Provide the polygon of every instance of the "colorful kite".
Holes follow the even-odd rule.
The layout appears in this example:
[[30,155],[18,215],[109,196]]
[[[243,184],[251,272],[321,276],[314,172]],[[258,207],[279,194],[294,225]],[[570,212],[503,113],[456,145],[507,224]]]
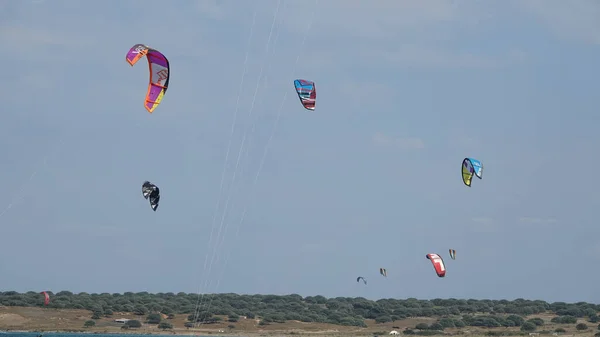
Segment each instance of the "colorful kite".
[[145,101],[145,108],[151,114],[158,105],[159,105],[168,88],[170,75],[170,69],[169,62],[165,56],[160,52],[145,45],[141,44],[135,44],[129,51],[126,56],[126,60],[132,67],[144,56],[146,56],[148,61],[150,74],[150,81]]
[[456,250],[453,249],[449,249],[449,254],[452,259],[455,260],[456,256]]
[[426,257],[428,259],[432,262],[433,266],[438,277],[445,277],[446,271],[446,270],[443,259],[437,254],[433,253],[429,254],[427,254]]
[[42,292],[39,293],[43,295],[44,295],[44,305],[48,305],[50,300],[50,296],[49,295],[46,291],[42,291]]
[[301,79],[294,80],[294,85],[299,98],[302,104],[306,109],[314,111],[316,103],[316,88],[314,82]]
[[471,158],[464,158],[462,165],[462,178],[465,185],[471,187],[472,179],[474,175],[481,179],[482,179],[482,173],[483,167],[482,163],[478,160]]

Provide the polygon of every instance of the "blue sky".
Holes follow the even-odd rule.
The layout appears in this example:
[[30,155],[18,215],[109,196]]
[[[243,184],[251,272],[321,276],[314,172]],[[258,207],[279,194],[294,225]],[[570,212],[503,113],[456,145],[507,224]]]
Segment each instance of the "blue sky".
[[[339,296],[445,298],[532,299],[599,302],[600,235],[597,219],[599,177],[592,171],[598,164],[597,82],[600,74],[600,4],[594,1],[378,1],[335,0],[321,1],[260,1],[140,1],[85,2],[15,1],[0,2],[0,30],[3,106],[0,125],[0,169],[1,283],[3,290],[62,290],[95,292],[160,291],[263,293]],[[142,107],[149,74],[145,61],[132,68],[125,62],[125,53],[135,43],[145,43],[163,52],[171,62],[171,83],[163,102],[151,116]],[[296,77],[316,81],[318,92],[316,112],[302,109],[291,84]],[[458,168],[466,155],[482,160],[485,176],[469,189],[462,184]],[[158,211],[153,213],[140,191],[144,179],[161,187],[162,197]],[[447,277],[438,279],[425,255],[434,251],[446,258]],[[448,248],[457,249],[457,260],[448,259]],[[354,281],[359,274],[369,281],[368,287]],[[387,280],[377,274],[380,266],[388,269]],[[224,172],[225,154],[230,141],[230,155]],[[235,110],[238,118],[231,133]]]

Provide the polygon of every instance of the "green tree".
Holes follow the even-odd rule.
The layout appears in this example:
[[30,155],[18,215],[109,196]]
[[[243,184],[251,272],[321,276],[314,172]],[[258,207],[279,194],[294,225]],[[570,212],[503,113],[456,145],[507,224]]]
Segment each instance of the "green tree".
[[462,328],[466,326],[465,322],[462,320],[453,320],[454,324],[455,327],[458,328]]
[[136,320],[129,320],[123,325],[126,326],[129,328],[140,328],[142,325],[140,321]]
[[173,325],[171,323],[167,322],[162,322],[158,324],[158,328],[163,330],[172,329],[173,329]]
[[230,314],[229,316],[228,314],[228,318],[227,321],[230,322],[238,322],[239,318],[239,315],[235,314]]
[[96,322],[93,320],[87,320],[86,322],[85,320],[84,327],[92,327],[96,325]]
[[91,317],[91,319],[96,320],[101,318],[99,313],[98,312],[94,312]]
[[425,330],[429,329],[429,325],[426,323],[418,323],[415,327],[415,329],[421,330]]
[[581,331],[585,330],[589,329],[588,328],[587,324],[583,323],[580,323],[576,325],[576,329]]
[[533,323],[528,321],[524,323],[521,326],[520,330],[526,332],[531,332],[536,330],[537,328],[537,326]]
[[160,314],[156,313],[150,313],[152,314],[148,314],[146,318],[146,323],[151,324],[158,324],[161,322],[162,318],[162,317]]
[[532,323],[536,325],[537,326],[543,326],[544,324],[544,320],[540,318],[534,318],[527,320],[527,321]]
[[565,316],[557,316],[551,319],[552,324],[553,323],[560,324],[574,324],[577,322],[577,318],[573,316],[567,315]]
[[392,322],[392,320],[390,316],[386,315],[384,315],[376,317],[375,322],[378,323],[383,323]]
[[512,326],[521,326],[525,321],[523,317],[516,315],[513,314],[506,317],[506,320],[514,322],[514,325]]
[[444,327],[439,323],[434,323],[429,326],[429,330],[442,331],[444,330]]
[[148,310],[146,306],[142,305],[136,305],[133,310],[133,312],[135,315],[142,316],[147,314],[148,312]]
[[442,318],[437,322],[444,328],[451,328],[455,327],[455,324],[453,319],[445,317],[446,318]]

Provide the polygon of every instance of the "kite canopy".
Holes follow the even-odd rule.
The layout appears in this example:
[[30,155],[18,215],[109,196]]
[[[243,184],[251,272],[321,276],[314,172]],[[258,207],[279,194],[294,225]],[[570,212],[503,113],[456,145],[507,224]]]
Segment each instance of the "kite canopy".
[[362,279],[363,282],[366,286],[367,282],[364,278],[365,277],[360,276],[358,277],[357,277],[356,281],[358,282]]
[[296,79],[298,80],[294,80],[294,85],[299,98],[302,104],[306,109],[314,111],[316,103],[316,88],[314,82],[301,79]]
[[126,56],[126,60],[132,67],[144,56],[146,56],[149,64],[150,77],[149,84],[144,106],[149,113],[153,112],[155,108],[159,105],[168,88],[170,75],[170,69],[169,62],[165,56],[159,51],[142,44],[135,44],[128,52]]
[[452,259],[455,260],[456,256],[456,250],[453,249],[449,249],[449,254]]
[[380,274],[385,277],[387,277],[387,270],[384,268],[380,268]]
[[482,179],[482,173],[483,167],[482,163],[478,160],[471,158],[464,158],[462,165],[462,170],[461,170],[463,182],[466,186],[471,186],[473,176],[477,176],[480,179]]
[[148,181],[145,181],[142,186],[142,193],[145,199],[149,200],[151,208],[152,208],[155,212],[159,204],[160,198],[160,190],[157,186],[153,184]]
[[427,259],[429,259],[432,263],[438,277],[444,277],[446,273],[446,270],[445,265],[442,258],[437,254],[433,253],[425,255]]
[[49,294],[45,291],[41,291],[43,292],[40,292],[40,294],[44,295],[44,305],[48,305],[50,300]]

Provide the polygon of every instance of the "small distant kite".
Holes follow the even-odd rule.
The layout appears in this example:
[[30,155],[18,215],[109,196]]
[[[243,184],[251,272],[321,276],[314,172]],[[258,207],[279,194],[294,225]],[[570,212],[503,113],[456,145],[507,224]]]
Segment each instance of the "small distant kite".
[[429,254],[427,254],[426,257],[428,259],[432,262],[433,266],[438,277],[444,277],[446,273],[446,270],[443,259],[437,254],[433,253]]
[[358,282],[362,279],[363,282],[366,286],[367,282],[364,278],[365,277],[360,276],[358,277],[357,277],[356,281]]
[[480,179],[482,179],[482,173],[483,167],[482,163],[478,160],[471,158],[465,158],[462,163],[462,170],[461,170],[463,182],[466,186],[470,187],[471,185],[473,176],[477,176]]
[[160,190],[157,186],[153,184],[148,181],[145,181],[142,186],[142,193],[145,199],[149,200],[151,208],[152,208],[155,212],[158,207],[160,199]]
[[159,105],[169,85],[170,71],[169,61],[167,59],[162,53],[143,44],[135,44],[128,52],[126,56],[126,60],[132,67],[144,56],[146,56],[149,64],[150,78],[149,84],[144,106],[149,113],[153,112],[155,108]]
[[449,249],[449,254],[452,259],[455,260],[456,256],[456,250],[453,249]]
[[380,268],[380,274],[385,277],[387,277],[387,270],[384,268]]
[[44,305],[48,305],[50,300],[50,296],[49,295],[46,291],[42,291],[42,292],[39,293],[43,295],[44,295]]
[[314,111],[316,103],[316,87],[314,82],[301,79],[296,79],[298,80],[294,80],[294,85],[299,98],[304,108],[310,110]]

